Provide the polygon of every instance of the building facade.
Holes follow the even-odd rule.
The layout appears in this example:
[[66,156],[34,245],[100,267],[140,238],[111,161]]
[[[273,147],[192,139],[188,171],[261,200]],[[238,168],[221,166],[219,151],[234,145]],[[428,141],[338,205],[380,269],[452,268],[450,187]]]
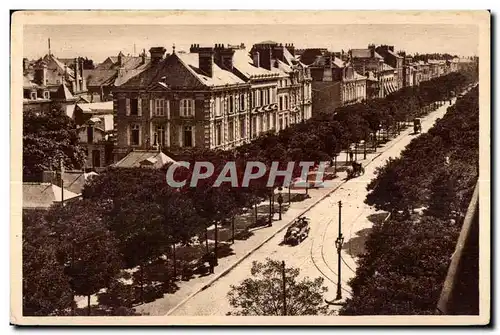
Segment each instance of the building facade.
[[404,60],[403,56],[397,54],[394,50],[394,46],[390,45],[382,45],[376,48],[376,52],[381,55],[384,59],[384,63],[394,68],[395,70],[395,76],[396,86],[397,90],[401,89],[404,85],[404,79],[403,70]]

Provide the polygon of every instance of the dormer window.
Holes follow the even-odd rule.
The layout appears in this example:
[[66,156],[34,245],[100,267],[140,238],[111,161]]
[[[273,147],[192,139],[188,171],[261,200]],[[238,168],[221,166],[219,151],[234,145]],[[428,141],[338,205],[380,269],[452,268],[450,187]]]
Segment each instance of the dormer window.
[[50,92],[48,91],[44,91],[43,94],[44,99],[50,99]]
[[36,100],[37,98],[37,93],[35,92],[31,92],[30,97],[32,100]]

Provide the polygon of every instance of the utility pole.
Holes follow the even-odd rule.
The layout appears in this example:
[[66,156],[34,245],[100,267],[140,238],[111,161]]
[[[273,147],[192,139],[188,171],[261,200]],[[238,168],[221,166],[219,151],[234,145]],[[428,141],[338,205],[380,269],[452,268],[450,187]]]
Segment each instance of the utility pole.
[[286,298],[286,284],[285,265],[285,261],[282,261],[282,272],[283,290],[283,315],[285,316],[287,315]]
[[63,175],[64,171],[63,160],[64,159],[60,158],[60,178],[61,196],[61,205],[64,206],[64,184]]

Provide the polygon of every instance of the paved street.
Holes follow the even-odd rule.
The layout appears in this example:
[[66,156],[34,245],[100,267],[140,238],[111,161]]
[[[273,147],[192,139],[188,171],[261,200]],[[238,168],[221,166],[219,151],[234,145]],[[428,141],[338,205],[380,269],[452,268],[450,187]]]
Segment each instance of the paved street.
[[[379,152],[383,150],[383,153],[366,166],[365,175],[350,180],[340,186],[337,190],[327,197],[305,214],[311,219],[311,229],[309,237],[296,247],[280,246],[285,232],[281,232],[244,260],[234,269],[216,281],[210,286],[171,311],[171,315],[189,315],[193,316],[210,315],[224,315],[231,310],[226,296],[231,286],[237,284],[249,276],[253,261],[264,261],[268,257],[278,260],[285,260],[287,267],[295,267],[301,269],[301,276],[307,276],[313,278],[320,276],[325,277],[325,284],[330,289],[326,298],[334,300],[336,294],[337,274],[337,254],[334,243],[338,233],[338,201],[342,200],[342,232],[345,238],[342,254],[342,281],[343,297],[350,295],[350,290],[347,284],[348,280],[353,277],[356,266],[354,257],[362,252],[365,237],[373,223],[368,218],[374,219],[375,210],[364,204],[366,193],[366,186],[374,176],[375,169],[383,165],[388,158],[397,157],[407,144],[415,137],[412,126],[395,139],[387,143]],[[444,115],[450,104],[446,104],[422,120],[422,132],[427,131],[434,123],[436,119]],[[380,213],[377,219],[383,219],[386,213]],[[341,177],[346,177],[344,172]],[[287,214],[283,219],[287,219]]]

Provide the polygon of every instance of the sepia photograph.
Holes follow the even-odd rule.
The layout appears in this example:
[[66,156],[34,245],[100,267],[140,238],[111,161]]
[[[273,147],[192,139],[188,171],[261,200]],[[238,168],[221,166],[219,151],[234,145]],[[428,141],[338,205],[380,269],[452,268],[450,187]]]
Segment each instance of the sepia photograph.
[[486,11],[155,11],[11,11],[11,323],[18,325],[182,325],[200,324],[291,325],[487,325],[490,321],[490,13]]

